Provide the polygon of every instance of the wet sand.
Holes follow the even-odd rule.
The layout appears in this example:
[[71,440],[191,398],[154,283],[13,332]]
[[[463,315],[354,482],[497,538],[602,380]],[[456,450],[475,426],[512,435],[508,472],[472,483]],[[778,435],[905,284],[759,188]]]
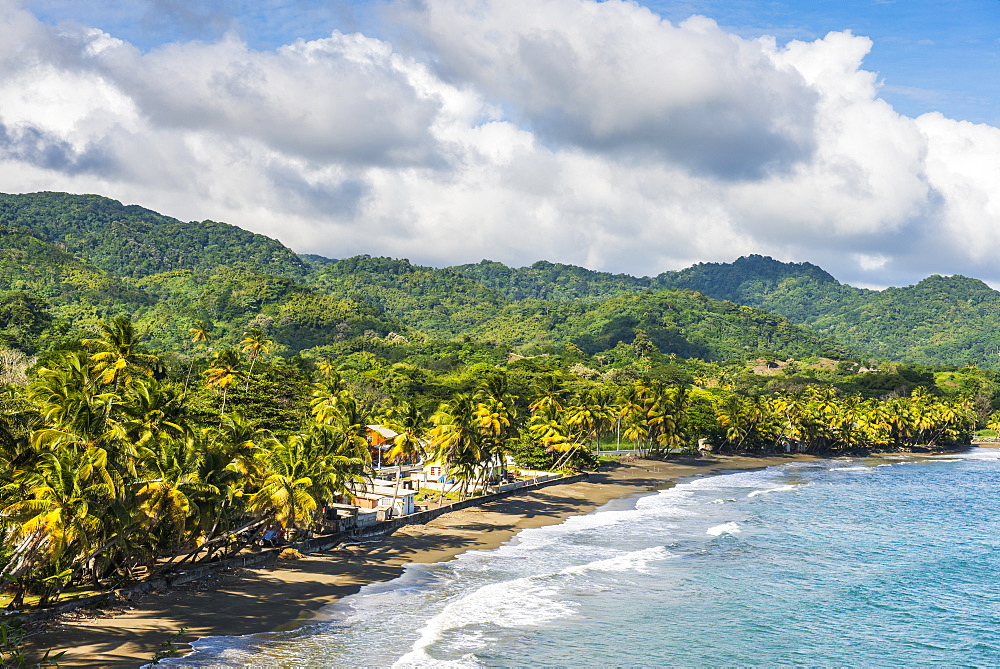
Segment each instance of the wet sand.
[[31,639],[34,648],[66,650],[59,666],[116,667],[138,667],[150,661],[160,645],[184,627],[186,631],[175,640],[179,655],[190,649],[187,644],[203,636],[236,635],[292,629],[315,616],[321,607],[360,590],[364,584],[389,580],[400,575],[408,563],[439,563],[471,549],[490,549],[500,546],[520,530],[559,523],[567,517],[587,513],[612,500],[667,487],[678,479],[721,471],[754,469],[814,457],[803,455],[755,457],[725,456],[665,462],[644,460],[616,465],[591,475],[589,480],[570,484],[554,485],[469,509],[446,514],[425,525],[405,526],[392,535],[309,555],[299,560],[281,560],[269,567],[242,570],[161,593],[153,593],[111,609],[77,614],[76,618],[67,617]]

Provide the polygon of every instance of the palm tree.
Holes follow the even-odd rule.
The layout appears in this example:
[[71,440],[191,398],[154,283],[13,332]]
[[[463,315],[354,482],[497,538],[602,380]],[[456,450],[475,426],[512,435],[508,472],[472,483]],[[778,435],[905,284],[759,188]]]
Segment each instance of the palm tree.
[[481,450],[480,455],[481,479],[484,489],[491,471],[495,471],[499,468],[502,474],[506,455],[510,452],[509,444],[514,432],[513,422],[515,417],[513,408],[503,401],[492,396],[488,396],[481,401],[477,403],[474,413],[476,427],[480,431]]
[[728,397],[716,410],[716,416],[722,426],[726,428],[726,439],[735,451],[744,446],[753,446],[762,444],[775,433],[774,414],[770,401],[765,397],[745,397],[734,394]]
[[139,448],[182,436],[187,430],[179,414],[179,402],[174,389],[161,387],[157,382],[151,380],[146,382],[135,384],[121,396],[124,401],[122,425],[130,440]]
[[275,441],[270,449],[261,449],[259,455],[265,474],[259,488],[249,499],[248,508],[260,517],[272,517],[284,527],[289,529],[294,533],[302,519],[308,517],[317,507],[317,500],[309,493],[314,481],[310,474],[313,468],[307,453],[304,435],[293,435],[283,442]]
[[255,328],[251,328],[246,331],[244,339],[241,342],[243,352],[246,352],[250,361],[250,367],[246,382],[246,388],[248,391],[250,379],[256,359],[261,354],[267,354],[275,342],[266,338],[262,330]]
[[310,464],[312,483],[310,493],[317,502],[330,503],[339,495],[352,492],[352,486],[364,486],[368,484],[367,468],[370,463],[370,456],[365,439],[354,432],[340,427],[315,423],[303,434],[292,436],[301,440],[307,459]]
[[17,582],[14,605],[19,606],[26,587],[24,577],[41,572],[46,565],[67,564],[79,565],[88,550],[113,531],[105,525],[109,517],[105,514],[107,499],[114,497],[114,486],[103,465],[100,452],[93,450],[82,453],[66,450],[43,452],[32,471],[23,473],[23,482],[31,492],[31,496],[14,502],[0,509],[0,515],[13,521],[11,558],[0,571],[0,589]]
[[613,421],[612,399],[609,393],[597,391],[582,393],[579,397],[577,402],[566,409],[566,421],[568,425],[582,429],[584,433],[593,437],[595,441],[595,450],[600,451],[600,433],[610,428]]
[[330,377],[335,374],[335,370],[332,362],[326,358],[322,358],[317,364],[318,369],[320,373],[323,377]]
[[558,380],[552,376],[543,376],[533,387],[535,396],[528,409],[534,415],[541,414],[550,417],[563,410],[563,399],[564,391]]
[[55,427],[76,426],[87,426],[87,432],[101,431],[108,417],[106,407],[96,408],[96,398],[107,395],[98,392],[97,383],[92,374],[89,357],[83,352],[65,352],[54,357],[50,366],[39,369],[36,378],[28,387],[28,398],[38,409],[44,424]]
[[656,412],[657,442],[666,449],[683,448],[686,444],[687,434],[688,412],[691,400],[691,396],[687,385],[669,388],[657,387]]
[[646,417],[646,410],[643,403],[643,398],[646,391],[645,387],[638,383],[633,383],[624,387],[621,392],[617,409],[617,418],[619,426],[619,446],[621,437],[623,433],[625,438],[633,441],[641,447],[641,443],[648,437],[649,433]]
[[553,455],[552,468],[557,469],[570,460],[575,453],[585,449],[579,432],[573,430],[561,416],[548,417],[540,413],[529,418],[528,430],[549,452],[557,455]]
[[[427,443],[422,437],[427,421],[426,415],[413,403],[405,402],[391,410],[385,422],[386,426],[398,433],[391,440],[393,445],[386,455],[387,460],[394,463],[413,462],[422,459],[427,453]],[[402,469],[397,472],[393,496],[393,505],[395,505],[402,479]]]
[[213,356],[210,368],[205,372],[208,388],[221,388],[223,392],[223,400],[219,419],[224,415],[228,391],[230,387],[243,374],[239,369],[240,360],[238,352],[232,349],[224,349]]
[[[187,329],[190,335],[190,339],[196,346],[200,344],[206,345],[210,342],[212,325],[206,321],[200,320],[196,320],[191,328]],[[186,393],[188,388],[190,377],[193,368],[194,360],[194,356],[192,356],[186,376],[181,401],[186,397]]]
[[327,424],[340,424],[346,426],[353,426],[360,434],[367,422],[367,417],[363,408],[356,398],[341,380],[339,375],[335,373],[322,383],[313,384],[310,403],[310,410],[315,420]]
[[[464,393],[454,395],[451,401],[441,403],[437,411],[429,419],[433,426],[429,433],[430,443],[434,459],[440,462],[445,480],[450,474],[463,481],[462,494],[463,498],[467,489],[468,480],[473,477],[476,465],[481,461],[481,436],[475,416],[476,403],[472,395]],[[441,499],[443,499],[445,486],[442,482]]]
[[204,482],[201,477],[201,468],[205,453],[197,447],[197,442],[186,439],[167,439],[151,447],[145,447],[141,455],[142,469],[146,474],[137,484],[136,500],[140,527],[149,532],[160,534],[161,544],[181,543],[188,534],[190,517],[198,518],[194,493],[199,492],[219,493],[218,488]]
[[116,317],[107,322],[99,322],[100,337],[81,340],[81,344],[94,351],[90,358],[94,372],[102,384],[114,384],[120,386],[128,386],[132,384],[136,376],[151,377],[160,364],[156,356],[141,352],[142,336],[137,334],[133,325],[128,318]]

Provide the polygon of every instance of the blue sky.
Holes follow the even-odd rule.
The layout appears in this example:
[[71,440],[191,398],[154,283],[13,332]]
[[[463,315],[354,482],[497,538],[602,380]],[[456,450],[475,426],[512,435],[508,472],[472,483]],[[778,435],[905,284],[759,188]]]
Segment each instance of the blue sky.
[[847,0],[816,2],[765,2],[741,0],[715,1],[675,2],[652,1],[643,3],[669,20],[679,20],[692,13],[706,14],[737,33],[750,36],[773,34],[781,40],[819,38],[831,31],[852,30],[855,34],[869,36],[875,44],[865,60],[865,67],[879,73],[884,81],[883,97],[903,113],[912,117],[928,111],[940,111],[951,118],[996,124],[1000,121],[1000,0]]
[[[832,31],[850,30],[873,39],[873,48],[865,60],[865,67],[879,73],[884,83],[882,97],[909,117],[936,110],[951,118],[1000,126],[1000,0],[850,0],[811,2],[787,2],[752,0],[700,0],[686,1],[646,0],[638,2],[665,18],[676,23],[694,14],[706,15],[736,34],[749,37],[773,35],[782,43],[793,39],[814,40]],[[214,0],[196,3],[183,0],[28,0],[27,5],[40,18],[51,23],[72,20],[100,28],[147,50],[174,41],[214,39],[233,29],[254,48],[270,49],[302,39],[310,40],[327,36],[334,30],[384,36],[393,30],[379,21],[379,3],[371,0]]]
[[0,191],[54,190],[97,193],[187,220],[221,220],[276,237],[297,251],[341,258],[364,253],[441,266],[491,259],[519,266],[541,259],[642,276],[753,253],[818,264],[846,283],[872,287],[909,284],[931,274],[967,274],[1000,285],[1000,97],[1000,0],[807,2],[616,0],[257,0],[0,0]]

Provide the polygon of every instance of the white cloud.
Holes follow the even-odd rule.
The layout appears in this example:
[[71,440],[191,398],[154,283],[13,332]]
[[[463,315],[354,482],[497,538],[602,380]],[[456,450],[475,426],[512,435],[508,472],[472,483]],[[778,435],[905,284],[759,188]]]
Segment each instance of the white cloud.
[[927,142],[926,171],[941,199],[941,211],[939,219],[941,240],[957,259],[965,258],[982,271],[996,265],[996,253],[1000,246],[1000,136],[1000,129],[986,125],[948,119],[937,113],[919,116],[915,123],[924,134]]
[[845,32],[779,48],[772,39],[740,39],[701,17],[674,26],[631,2],[576,0],[426,0],[391,4],[387,15],[404,33],[393,42],[341,32],[268,51],[252,50],[232,34],[218,41],[179,43],[145,53],[111,35],[81,27],[51,28],[11,1],[0,0],[0,182],[4,191],[55,190],[98,192],[184,218],[223,220],[278,237],[295,249],[338,257],[359,253],[386,254],[438,265],[492,258],[516,264],[546,259],[641,275],[756,252],[818,263],[845,281],[883,285],[976,268],[983,279],[1000,280],[988,254],[1000,241],[1000,129],[928,115],[907,119],[879,98],[877,76],[862,69],[871,41]]
[[814,94],[792,68],[781,67],[757,44],[726,33],[708,19],[696,16],[677,27],[636,4],[615,0],[599,3],[574,0],[510,0],[483,2],[447,0],[415,3],[401,8],[398,15],[426,41],[443,76],[454,82],[470,82],[511,110],[512,119],[533,129],[544,141],[602,152],[666,160],[690,169],[722,177],[756,176],[771,170],[782,170],[807,156],[811,148]]

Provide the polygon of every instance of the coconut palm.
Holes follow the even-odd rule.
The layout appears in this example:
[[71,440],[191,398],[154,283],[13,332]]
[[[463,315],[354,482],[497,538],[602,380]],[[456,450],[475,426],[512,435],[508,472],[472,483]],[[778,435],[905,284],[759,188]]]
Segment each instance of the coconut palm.
[[262,518],[271,517],[294,533],[302,521],[310,517],[317,507],[317,501],[309,492],[313,486],[312,469],[303,435],[293,435],[287,441],[274,441],[269,448],[261,448],[258,455],[265,474],[258,490],[252,494],[248,502],[248,509]]
[[370,479],[367,474],[370,457],[366,441],[354,432],[340,427],[313,423],[305,433],[291,436],[301,441],[311,467],[312,486],[309,492],[317,502],[330,503],[339,495],[351,492],[353,488],[366,486]]
[[563,409],[563,401],[565,392],[557,378],[550,376],[544,376],[533,386],[534,398],[529,406],[530,412],[534,415],[554,416]]
[[97,448],[81,453],[68,450],[42,452],[34,470],[23,473],[24,481],[31,491],[31,496],[13,502],[0,510],[0,515],[13,523],[11,559],[0,570],[0,590],[16,582],[15,605],[19,606],[25,590],[25,577],[43,570],[46,565],[61,564],[79,565],[87,552],[113,530],[105,526],[107,501],[114,496],[114,486],[105,468],[101,452]]
[[184,540],[191,529],[189,520],[198,518],[196,492],[206,492],[218,494],[219,490],[214,486],[203,481],[201,467],[205,456],[196,441],[185,439],[168,439],[159,442],[153,447],[144,447],[141,454],[142,470],[146,475],[137,482],[136,499],[139,525],[143,530],[160,534],[161,545],[178,544]]
[[667,449],[683,448],[687,445],[688,413],[692,397],[688,386],[679,386],[661,389],[658,404],[662,412],[659,425],[658,443]]
[[106,322],[98,323],[99,337],[80,340],[83,345],[94,352],[90,357],[94,373],[102,384],[108,385],[127,386],[131,385],[136,377],[151,377],[161,364],[156,356],[142,352],[142,335],[137,334],[131,320],[121,317],[115,317]]
[[600,451],[600,433],[609,430],[614,421],[613,401],[611,394],[605,391],[593,391],[581,394],[575,403],[568,407],[565,412],[567,425],[581,429],[584,434],[593,438],[595,443],[595,450]]
[[[191,328],[188,329],[190,337],[190,341],[197,345],[207,345],[211,340],[211,335],[212,325],[206,321],[200,320],[196,320]],[[192,356],[190,361],[185,380],[181,401],[183,401],[188,389],[190,378],[194,363],[194,356]]]
[[545,446],[546,450],[553,454],[552,469],[559,469],[575,455],[585,449],[581,433],[569,426],[561,416],[552,418],[541,414],[536,414],[529,419],[528,430],[535,439]]
[[643,403],[643,397],[646,391],[645,387],[637,383],[633,383],[622,387],[617,408],[617,414],[616,418],[619,426],[619,446],[621,435],[639,445],[648,438],[649,432],[646,420],[646,410]]
[[238,352],[232,349],[225,349],[213,355],[210,368],[205,372],[208,388],[221,388],[223,392],[223,400],[220,412],[220,425],[221,418],[225,413],[225,409],[228,391],[231,385],[241,377],[242,373],[239,368],[240,360]]
[[361,405],[353,394],[340,381],[339,376],[335,375],[323,383],[314,384],[310,402],[310,410],[315,420],[327,424],[340,424],[346,426],[353,426],[360,431],[367,422],[367,417]]
[[317,367],[321,375],[326,378],[332,377],[335,373],[335,369],[333,364],[328,358],[323,358],[317,362]]
[[85,425],[87,432],[101,431],[108,418],[108,404],[98,399],[110,397],[109,393],[102,393],[92,373],[89,357],[84,352],[65,352],[55,356],[49,366],[38,369],[36,378],[28,387],[28,398],[38,409],[45,424],[58,427],[73,426],[80,428]]
[[[469,480],[473,478],[476,467],[481,461],[481,433],[478,426],[475,414],[477,404],[473,396],[467,393],[459,393],[454,396],[450,402],[443,402],[429,419],[433,426],[429,433],[429,439],[434,459],[440,462],[445,479],[451,474],[463,482],[461,496],[465,496]],[[443,500],[444,484],[440,494]]]
[[[387,462],[399,464],[418,462],[428,454],[428,444],[423,437],[428,421],[427,415],[416,405],[410,402],[403,402],[389,410],[382,421],[383,425],[397,433],[391,440],[392,446],[385,455]],[[399,489],[403,478],[401,469],[397,471],[393,495],[393,506],[398,497]]]
[[246,389],[249,389],[249,382],[252,375],[254,365],[259,355],[268,353],[273,346],[275,342],[266,338],[262,330],[255,328],[249,328],[245,334],[244,339],[240,342],[242,346],[242,351],[248,354],[248,358],[250,362],[250,367],[246,382]]

